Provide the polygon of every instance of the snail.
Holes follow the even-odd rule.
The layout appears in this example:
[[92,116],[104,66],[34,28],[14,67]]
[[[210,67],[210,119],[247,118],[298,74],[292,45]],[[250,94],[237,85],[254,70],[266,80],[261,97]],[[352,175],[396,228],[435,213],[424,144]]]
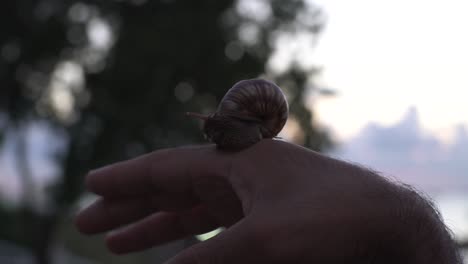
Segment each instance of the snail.
[[222,99],[215,113],[209,115],[205,115],[197,113],[188,112],[187,115],[204,121],[203,132],[208,140],[215,143],[219,149],[234,150],[238,150],[246,148],[265,138],[274,138],[281,131],[285,124],[288,117],[288,103],[281,89],[275,83],[261,79],[250,79],[240,81],[235,84],[228,91]]

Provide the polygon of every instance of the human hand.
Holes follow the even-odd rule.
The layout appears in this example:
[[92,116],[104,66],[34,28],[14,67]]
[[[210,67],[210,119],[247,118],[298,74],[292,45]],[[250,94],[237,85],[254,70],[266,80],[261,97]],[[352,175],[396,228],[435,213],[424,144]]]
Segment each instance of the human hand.
[[348,263],[364,261],[373,257],[367,253],[381,246],[382,237],[391,234],[400,214],[398,203],[401,198],[397,187],[380,177],[359,167],[324,156],[296,145],[274,140],[264,140],[241,152],[230,153],[218,150],[213,146],[205,146],[160,150],[129,161],[122,162],[93,171],[87,177],[86,184],[88,189],[102,197],[77,216],[76,225],[82,233],[91,234],[111,231],[106,238],[107,245],[112,252],[120,254],[142,250],[191,235],[208,232],[221,225],[228,228],[217,236],[183,251],[167,263],[174,264],[220,263]]

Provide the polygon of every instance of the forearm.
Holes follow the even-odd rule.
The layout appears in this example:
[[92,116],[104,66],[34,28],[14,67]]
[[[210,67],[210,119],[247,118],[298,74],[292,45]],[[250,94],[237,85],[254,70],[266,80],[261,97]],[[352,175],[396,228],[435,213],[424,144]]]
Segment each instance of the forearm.
[[387,220],[386,226],[390,226],[388,237],[382,237],[383,243],[379,243],[380,247],[376,251],[376,256],[380,256],[370,263],[400,263],[423,264],[461,264],[462,262],[458,249],[449,231],[443,222],[439,213],[433,204],[426,198],[419,194],[411,188],[406,186],[399,186],[395,185],[396,193],[394,209],[395,214]]
[[[314,166],[325,175],[344,175],[333,178],[335,184],[327,186],[326,193],[335,193],[331,201],[327,195],[312,198],[321,201],[326,207],[333,208],[335,217],[326,217],[329,211],[315,213],[323,216],[333,226],[332,220],[337,219],[343,224],[335,227],[331,237],[339,237],[335,242],[335,247],[345,261],[329,263],[352,263],[393,264],[399,263],[420,264],[462,264],[456,244],[434,205],[429,200],[409,186],[394,182],[365,167],[333,159],[326,159]],[[319,176],[314,176],[310,186],[319,186],[322,180]]]

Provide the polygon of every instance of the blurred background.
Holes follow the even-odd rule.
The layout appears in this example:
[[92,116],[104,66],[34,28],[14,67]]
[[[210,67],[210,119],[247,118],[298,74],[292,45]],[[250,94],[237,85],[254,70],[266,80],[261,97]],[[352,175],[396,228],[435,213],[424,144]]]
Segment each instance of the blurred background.
[[228,88],[241,79],[261,77],[275,81],[285,92],[290,104],[291,115],[281,136],[291,141],[336,157],[372,167],[384,175],[412,184],[432,198],[462,248],[468,248],[468,109],[465,105],[468,83],[465,72],[468,67],[468,41],[464,27],[468,22],[468,4],[462,1],[408,0],[381,1],[367,0],[348,1],[344,0],[207,0],[193,1],[171,0],[80,0],[18,0],[3,2],[0,11],[0,263],[32,263],[36,264],[161,263],[185,247],[197,242],[198,238],[191,238],[140,253],[117,257],[107,253],[101,237],[82,237],[72,226],[73,213],[95,198],[83,189],[83,177],[90,169],[136,156],[156,149],[204,142],[198,121],[185,118],[186,111],[212,112]]

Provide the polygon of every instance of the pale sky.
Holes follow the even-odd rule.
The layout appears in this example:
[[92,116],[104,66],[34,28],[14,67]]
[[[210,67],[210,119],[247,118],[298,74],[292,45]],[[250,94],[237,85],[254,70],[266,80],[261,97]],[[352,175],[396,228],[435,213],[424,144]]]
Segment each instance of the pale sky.
[[340,93],[335,99],[319,99],[314,107],[321,122],[331,127],[339,139],[348,139],[354,135],[366,124],[371,121],[376,121],[382,124],[391,124],[400,119],[410,106],[416,106],[419,111],[422,125],[428,132],[433,133],[445,140],[449,140],[455,124],[463,123],[468,124],[468,39],[467,29],[468,23],[468,0],[447,0],[443,1],[427,0],[316,0],[324,9],[328,16],[327,25],[311,58],[315,64],[323,66],[323,83]]
[[[460,237],[468,237],[466,195],[468,152],[466,136],[454,142],[456,126],[463,123],[468,129],[468,0],[457,0],[309,0],[322,6],[328,17],[327,25],[313,52],[301,52],[303,58],[308,58],[311,64],[323,67],[320,84],[338,91],[338,96],[331,98],[319,98],[312,105],[320,123],[331,128],[336,140],[341,141],[342,152],[341,157],[368,165],[387,175],[397,178],[427,192],[438,188],[450,194],[458,188],[464,195],[459,199],[438,197],[437,202],[449,227]],[[409,118],[408,111],[413,105],[419,114],[414,118]],[[441,148],[433,136],[446,143],[446,149]],[[366,126],[372,122],[378,123],[382,126]],[[413,129],[419,124],[423,130]]]

